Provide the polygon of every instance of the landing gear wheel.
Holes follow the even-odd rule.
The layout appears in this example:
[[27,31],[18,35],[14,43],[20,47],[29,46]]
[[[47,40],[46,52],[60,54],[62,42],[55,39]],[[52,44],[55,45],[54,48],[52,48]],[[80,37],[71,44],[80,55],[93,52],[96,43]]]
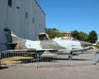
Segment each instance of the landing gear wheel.
[[71,60],[72,60],[72,56],[68,56],[68,59]]
[[69,60],[72,60],[73,52],[71,51],[69,56],[68,57]]

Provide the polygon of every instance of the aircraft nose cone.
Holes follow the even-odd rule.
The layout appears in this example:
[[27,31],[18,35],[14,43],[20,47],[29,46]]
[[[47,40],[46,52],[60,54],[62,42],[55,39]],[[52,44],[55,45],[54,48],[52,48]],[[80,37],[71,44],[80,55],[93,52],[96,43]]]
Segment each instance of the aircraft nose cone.
[[82,47],[83,46],[84,47],[91,46],[92,44],[88,42],[82,41],[80,41]]

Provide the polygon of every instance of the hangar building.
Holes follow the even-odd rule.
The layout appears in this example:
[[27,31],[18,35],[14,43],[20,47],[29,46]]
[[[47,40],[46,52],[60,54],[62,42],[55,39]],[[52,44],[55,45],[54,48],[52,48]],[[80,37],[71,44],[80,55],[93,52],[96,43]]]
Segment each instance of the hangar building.
[[7,27],[13,31],[14,33],[20,37],[32,40],[36,40],[37,38],[37,34],[43,32],[45,32],[45,16],[46,16],[44,12],[40,6],[37,2],[36,0],[0,0],[0,51],[3,50],[5,50],[6,37],[5,36],[3,30],[6,26]]

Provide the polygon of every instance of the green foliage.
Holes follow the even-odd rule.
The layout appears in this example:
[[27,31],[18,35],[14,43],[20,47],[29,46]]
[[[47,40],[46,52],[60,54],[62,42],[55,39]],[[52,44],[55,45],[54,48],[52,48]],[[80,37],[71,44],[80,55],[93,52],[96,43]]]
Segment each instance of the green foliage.
[[97,42],[98,38],[96,31],[91,31],[90,33],[89,31],[88,41],[92,43],[93,43]]
[[60,32],[56,29],[57,30],[54,30],[50,28],[46,29],[46,31],[47,35],[48,34],[51,39],[56,37],[65,36],[65,33],[64,32]]
[[75,30],[71,32],[71,36],[77,39],[79,39],[79,32],[76,30]]
[[97,42],[98,38],[96,31],[91,31],[89,34],[89,35],[83,32],[80,32],[76,30],[75,30],[71,32],[71,36],[78,39],[78,40],[87,41],[93,43]]
[[79,40],[86,41],[87,41],[88,37],[88,35],[86,33],[77,31],[78,30],[75,30],[71,32],[71,36]]
[[[71,36],[79,40],[85,41],[89,42],[94,43],[98,40],[98,37],[96,31],[91,31],[89,34],[89,36],[87,33],[80,31],[82,32],[80,32],[76,30],[72,31],[71,32]],[[50,38],[61,37],[61,36],[65,36],[65,32],[61,32],[56,29],[53,29],[50,28],[46,29],[46,31],[47,35],[48,34]]]
[[79,32],[79,38],[78,39],[83,41],[87,41],[88,39],[88,35],[87,34],[83,32]]

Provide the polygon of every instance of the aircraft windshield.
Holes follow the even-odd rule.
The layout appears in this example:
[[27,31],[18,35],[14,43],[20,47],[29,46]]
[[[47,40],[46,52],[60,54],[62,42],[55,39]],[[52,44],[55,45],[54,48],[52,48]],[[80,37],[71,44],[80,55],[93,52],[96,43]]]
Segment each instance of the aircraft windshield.
[[39,37],[39,40],[48,40],[47,36],[45,35],[47,34],[41,34],[37,37]]

